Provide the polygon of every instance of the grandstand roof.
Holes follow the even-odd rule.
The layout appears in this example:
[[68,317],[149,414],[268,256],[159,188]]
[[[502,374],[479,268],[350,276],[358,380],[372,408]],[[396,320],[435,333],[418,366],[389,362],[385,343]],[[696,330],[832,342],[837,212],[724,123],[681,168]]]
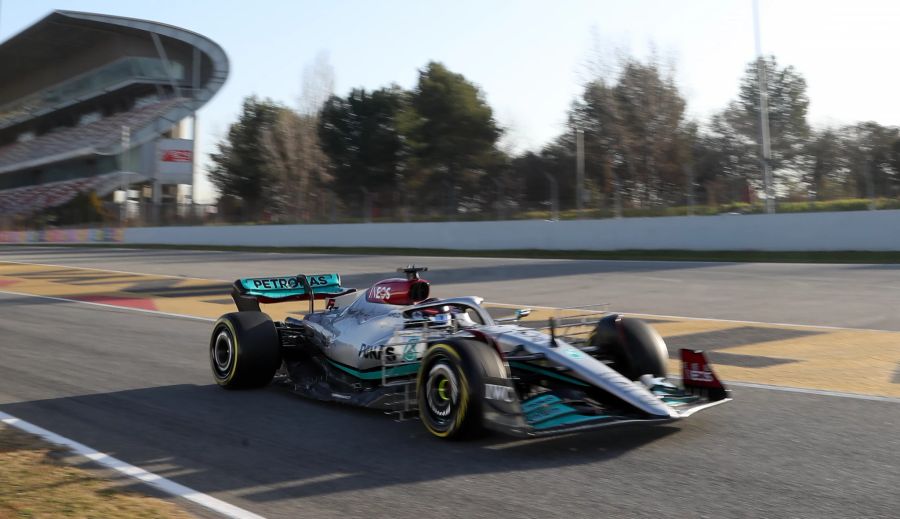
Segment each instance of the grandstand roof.
[[26,75],[35,70],[45,68],[76,54],[85,46],[93,47],[101,41],[109,38],[109,34],[97,31],[96,24],[88,30],[79,20],[71,18],[58,11],[50,14],[40,21],[24,30],[0,45],[0,67],[11,77]]
[[[198,49],[209,61],[210,66],[205,68],[202,80],[204,92],[200,92],[194,97],[206,102],[221,86],[227,77],[229,65],[225,51],[212,40],[191,31],[158,22],[93,13],[57,10],[0,44],[0,69],[3,73],[0,83],[0,93],[4,83],[18,81],[23,77],[54,68],[71,61],[87,49],[109,48],[122,55],[127,55],[134,47],[127,44],[131,42],[149,43],[147,35],[151,33],[163,38],[168,46],[175,42]],[[0,100],[0,104],[11,99]]]
[[[227,56],[218,44],[194,32],[158,22],[100,14],[57,10],[0,44],[0,181],[0,216],[28,214],[68,202],[80,191],[94,191],[104,196],[124,182],[129,184],[147,181],[156,169],[152,144],[205,104],[224,85],[229,67]],[[115,156],[130,157],[114,164]],[[125,128],[129,137],[123,142]]]

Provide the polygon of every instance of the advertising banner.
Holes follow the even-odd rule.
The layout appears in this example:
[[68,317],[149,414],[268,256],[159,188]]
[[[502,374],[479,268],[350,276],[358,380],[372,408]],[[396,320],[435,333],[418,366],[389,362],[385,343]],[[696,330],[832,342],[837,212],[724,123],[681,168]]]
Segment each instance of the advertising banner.
[[160,184],[193,184],[193,141],[188,139],[161,139],[157,141],[156,154],[156,178]]
[[0,244],[57,243],[121,243],[124,239],[124,228],[100,228],[98,229],[59,229],[12,231],[0,231]]

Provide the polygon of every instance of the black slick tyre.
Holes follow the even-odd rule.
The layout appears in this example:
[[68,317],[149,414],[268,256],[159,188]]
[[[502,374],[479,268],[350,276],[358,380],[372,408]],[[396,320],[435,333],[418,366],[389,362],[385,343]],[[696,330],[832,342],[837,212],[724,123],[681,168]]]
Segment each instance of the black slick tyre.
[[420,419],[428,431],[435,436],[444,439],[463,439],[475,437],[484,433],[483,411],[485,384],[486,379],[504,377],[504,366],[495,350],[486,344],[477,341],[462,339],[447,339],[430,345],[422,360],[417,379],[417,396]]
[[216,321],[210,341],[209,352],[212,371],[216,384],[227,389],[237,389],[261,387],[270,383],[281,363],[280,344],[278,333],[272,320],[265,313],[254,311],[245,311],[225,314]]
[[662,336],[646,323],[638,319],[628,318],[617,315],[611,315],[600,320],[590,339],[590,344],[598,347],[598,356],[612,360],[612,367],[631,380],[635,380],[646,373],[655,377],[666,377],[667,371],[668,351]]

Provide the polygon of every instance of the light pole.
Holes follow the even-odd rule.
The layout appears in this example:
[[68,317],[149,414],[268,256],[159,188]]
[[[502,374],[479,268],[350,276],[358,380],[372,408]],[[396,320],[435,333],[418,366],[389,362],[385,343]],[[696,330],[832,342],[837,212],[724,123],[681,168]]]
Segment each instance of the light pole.
[[688,206],[687,211],[688,216],[693,216],[694,212],[694,177],[693,166],[685,164],[684,168],[687,179],[687,202]]
[[614,218],[622,218],[622,204],[620,191],[621,187],[619,177],[615,167],[611,165],[607,161],[607,166],[612,183],[613,193],[613,210]]
[[864,171],[867,195],[869,202],[869,210],[876,210],[875,190],[873,173],[873,161],[871,154],[867,154],[865,160],[864,167]]
[[559,202],[558,189],[558,184],[555,178],[550,173],[544,172],[545,176],[550,183],[550,194],[551,198],[550,202],[551,216],[551,221],[559,221],[559,211],[558,206]]
[[578,127],[575,131],[576,143],[576,188],[575,192],[576,202],[576,214],[580,219],[583,205],[584,163],[584,131]]
[[497,220],[503,220],[505,215],[504,190],[504,183],[502,179],[498,178],[493,178],[494,182],[497,189],[497,199],[495,208],[497,213]]
[[772,182],[771,164],[770,133],[768,114],[767,67],[761,48],[761,43],[759,13],[759,0],[753,0],[753,11],[755,40],[757,59],[757,69],[759,86],[760,108],[760,135],[762,154],[761,163],[763,171],[764,188],[766,199],[765,205],[766,213],[771,214],[775,212],[774,197]]
[[124,226],[126,216],[128,197],[128,187],[126,178],[127,176],[126,170],[128,166],[128,153],[130,146],[130,128],[127,126],[122,126],[121,131],[121,147],[122,145],[120,172],[120,185],[123,195],[122,202],[120,208],[119,219],[120,226]]

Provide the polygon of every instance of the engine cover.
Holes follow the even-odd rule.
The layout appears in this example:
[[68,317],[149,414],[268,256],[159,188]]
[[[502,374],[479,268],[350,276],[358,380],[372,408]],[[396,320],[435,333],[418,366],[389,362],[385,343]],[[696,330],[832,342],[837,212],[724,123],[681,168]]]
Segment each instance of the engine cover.
[[367,291],[366,298],[368,302],[385,304],[406,306],[416,304],[427,299],[430,291],[430,285],[427,280],[419,279],[413,279],[391,278],[379,282],[374,285]]

